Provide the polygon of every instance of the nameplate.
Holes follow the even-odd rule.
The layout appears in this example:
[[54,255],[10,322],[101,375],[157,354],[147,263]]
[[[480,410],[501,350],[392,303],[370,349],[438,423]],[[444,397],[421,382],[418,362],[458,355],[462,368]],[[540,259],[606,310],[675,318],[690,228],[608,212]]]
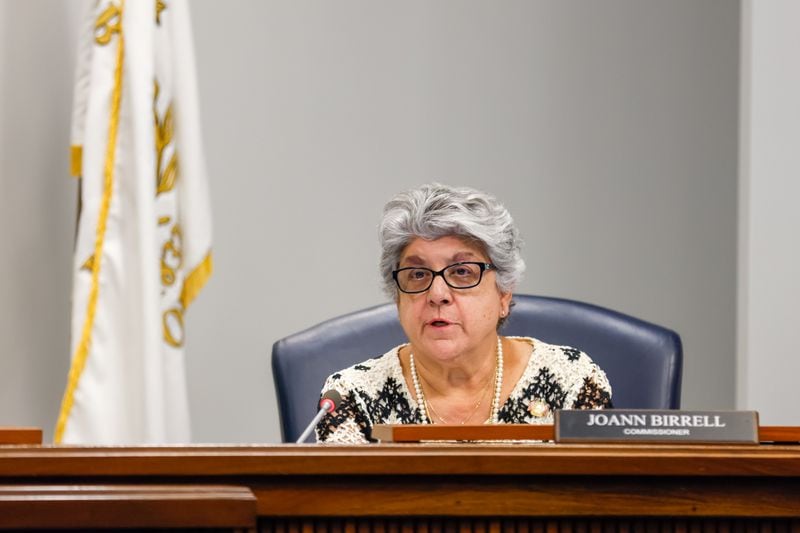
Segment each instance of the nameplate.
[[560,410],[555,412],[555,436],[557,442],[662,442],[758,444],[758,414],[754,411],[688,411],[666,410],[615,410]]

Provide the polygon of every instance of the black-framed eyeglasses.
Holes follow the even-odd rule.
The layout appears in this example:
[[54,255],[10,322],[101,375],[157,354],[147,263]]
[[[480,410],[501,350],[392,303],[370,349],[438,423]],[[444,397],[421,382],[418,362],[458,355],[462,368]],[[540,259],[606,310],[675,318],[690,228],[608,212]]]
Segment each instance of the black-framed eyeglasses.
[[392,275],[400,291],[411,294],[425,292],[431,287],[436,276],[441,276],[447,285],[454,289],[466,289],[474,287],[480,284],[483,274],[487,270],[498,270],[493,263],[471,262],[458,262],[437,271],[422,267],[408,267],[395,270]]

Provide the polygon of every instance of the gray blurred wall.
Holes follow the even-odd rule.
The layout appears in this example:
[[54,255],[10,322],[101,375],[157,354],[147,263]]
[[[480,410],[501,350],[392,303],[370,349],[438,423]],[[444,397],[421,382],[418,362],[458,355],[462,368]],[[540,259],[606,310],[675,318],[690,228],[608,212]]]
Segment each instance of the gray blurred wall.
[[800,228],[800,158],[800,66],[791,51],[800,50],[800,33],[797,28],[800,17],[800,3],[793,0],[774,0],[767,2],[748,0],[743,3],[740,179],[738,319],[737,407],[759,411],[761,423],[767,425],[799,425],[797,376],[800,372],[796,336],[800,319],[800,249],[798,235]]
[[[691,408],[733,408],[736,404],[737,240],[740,5],[732,1],[503,1],[234,1],[192,0],[205,143],[214,209],[215,275],[188,313],[188,372],[196,442],[266,442],[280,440],[269,359],[273,341],[330,317],[384,301],[378,286],[376,230],[382,206],[396,192],[431,180],[491,190],[509,206],[524,236],[528,273],[518,292],[579,298],[677,329],[685,343],[683,406]],[[4,45],[0,71],[1,237],[6,252],[0,264],[1,424],[40,425],[51,436],[68,366],[70,264],[76,188],[66,170],[77,1],[0,1],[0,36]],[[27,30],[38,23],[54,29],[45,36]]]
[[0,248],[0,418],[0,425],[40,426],[49,440],[57,416],[69,364],[71,257],[75,224],[76,182],[69,175],[69,139],[73,69],[75,60],[78,18],[75,1],[26,1],[0,0]]

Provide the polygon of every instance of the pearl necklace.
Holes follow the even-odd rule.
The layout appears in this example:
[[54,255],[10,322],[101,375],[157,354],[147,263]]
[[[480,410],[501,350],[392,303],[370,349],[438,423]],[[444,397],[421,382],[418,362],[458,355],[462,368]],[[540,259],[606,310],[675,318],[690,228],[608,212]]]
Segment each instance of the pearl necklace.
[[[495,387],[490,419],[492,424],[498,424],[498,415],[500,408],[500,400],[503,382],[503,369],[504,365],[502,341],[498,335],[495,376]],[[409,353],[409,364],[410,372],[418,406],[424,413],[423,423],[428,424],[431,419],[427,408],[428,404],[425,399],[419,377],[417,372],[413,353]],[[444,422],[439,416],[438,418]]]

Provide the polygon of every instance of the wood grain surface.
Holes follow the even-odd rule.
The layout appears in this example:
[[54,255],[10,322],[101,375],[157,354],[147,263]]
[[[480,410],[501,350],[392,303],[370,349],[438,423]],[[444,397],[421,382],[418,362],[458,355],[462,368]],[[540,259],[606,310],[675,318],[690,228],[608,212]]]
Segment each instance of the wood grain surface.
[[28,427],[0,427],[0,445],[25,444],[38,445],[42,444],[43,437],[43,433],[40,428]]
[[0,447],[0,483],[4,478],[59,477],[67,476],[86,477],[208,476],[365,475],[538,475],[751,476],[800,477],[800,445],[665,445],[514,443],[476,444],[464,443],[425,443],[420,444],[386,444],[351,446],[323,445],[280,445],[125,447],[18,446]]
[[192,485],[36,485],[0,486],[0,528],[92,529],[97,528],[220,528],[244,530],[255,530],[257,522],[255,497],[248,487]]
[[[34,517],[43,505],[56,517],[73,509],[51,495],[70,498],[94,513],[115,515],[115,505],[124,506],[131,517],[143,512],[162,519],[183,506],[182,512],[213,523],[213,506],[236,505],[244,518],[246,505],[254,505],[260,530],[338,531],[342,524],[374,531],[401,531],[405,523],[412,531],[426,531],[431,518],[448,518],[446,529],[461,522],[470,528],[514,524],[514,529],[556,522],[561,532],[602,517],[603,531],[617,531],[619,524],[643,523],[660,531],[679,531],[677,519],[692,531],[710,519],[718,532],[724,523],[749,524],[758,531],[788,531],[796,527],[800,518],[800,445],[602,445],[500,442],[491,444],[442,443],[365,445],[361,446],[279,445],[132,447],[9,446],[0,448],[0,515]],[[68,487],[67,493],[58,495],[58,487]],[[36,497],[24,499],[26,490]]]

